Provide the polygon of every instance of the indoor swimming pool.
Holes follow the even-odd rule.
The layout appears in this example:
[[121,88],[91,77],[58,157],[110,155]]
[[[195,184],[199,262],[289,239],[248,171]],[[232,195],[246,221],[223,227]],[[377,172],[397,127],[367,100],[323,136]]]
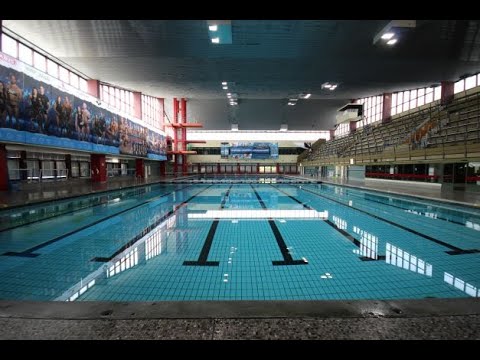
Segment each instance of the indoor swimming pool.
[[0,211],[0,300],[80,301],[168,301],[229,300],[306,300],[451,298],[480,296],[480,208],[326,184],[283,182],[271,176],[242,183],[226,183],[222,182],[157,184],[8,209]]

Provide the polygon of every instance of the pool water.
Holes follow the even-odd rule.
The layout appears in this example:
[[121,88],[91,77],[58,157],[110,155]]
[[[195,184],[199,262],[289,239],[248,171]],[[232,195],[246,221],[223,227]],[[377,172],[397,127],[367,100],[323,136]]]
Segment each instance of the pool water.
[[290,300],[446,298],[480,296],[480,210],[475,208],[326,184],[272,183],[226,184],[159,184],[0,211],[0,300],[113,301],[212,300]]

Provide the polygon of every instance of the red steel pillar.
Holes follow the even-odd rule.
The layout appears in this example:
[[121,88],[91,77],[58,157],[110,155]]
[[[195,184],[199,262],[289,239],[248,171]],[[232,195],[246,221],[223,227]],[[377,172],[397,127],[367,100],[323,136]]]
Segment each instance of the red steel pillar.
[[106,182],[107,178],[106,163],[105,155],[101,154],[91,154],[91,176],[92,182]]
[[144,159],[138,158],[136,160],[136,177],[143,178],[145,178],[145,170]]

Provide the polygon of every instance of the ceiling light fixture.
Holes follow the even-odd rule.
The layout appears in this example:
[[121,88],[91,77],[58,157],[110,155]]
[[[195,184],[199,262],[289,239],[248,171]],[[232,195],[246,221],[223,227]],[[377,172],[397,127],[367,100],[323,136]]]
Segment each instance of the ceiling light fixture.
[[214,32],[218,30],[218,26],[216,25],[209,25],[209,31],[213,31]]
[[397,39],[393,38],[395,39],[392,39],[388,41],[387,40],[387,45],[391,45],[390,46],[395,44],[397,41]]
[[389,40],[394,37],[395,34],[392,32],[386,32],[388,33],[384,33],[381,37],[381,39],[385,40]]
[[227,83],[225,80],[223,83],[222,81],[222,86],[226,86],[227,84]]
[[214,37],[216,38],[212,38],[211,41],[212,43],[219,44],[220,42],[220,41],[219,37]]
[[323,84],[322,84],[321,88],[324,89],[332,90],[332,91],[336,89],[338,85],[339,84],[335,84],[327,82]]
[[[376,44],[380,39],[387,40],[391,41],[396,32],[393,31],[393,29],[412,28],[416,28],[416,20],[392,20],[379,32],[375,35],[373,40],[373,44]],[[390,44],[387,42],[388,45],[393,45],[396,41]]]
[[228,90],[228,86],[223,86],[222,89],[227,90]]

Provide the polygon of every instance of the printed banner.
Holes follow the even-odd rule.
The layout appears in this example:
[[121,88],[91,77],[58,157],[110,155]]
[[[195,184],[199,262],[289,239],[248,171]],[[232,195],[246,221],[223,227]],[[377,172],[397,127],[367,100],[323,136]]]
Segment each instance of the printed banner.
[[257,143],[221,143],[221,158],[246,159],[278,159],[278,143],[255,142]]
[[[53,78],[5,54],[0,53],[0,128],[7,128],[22,132],[29,132],[50,137],[67,138],[75,141],[84,142],[118,148],[120,153],[143,157],[148,157],[148,153],[166,156],[166,140],[165,136],[105,108],[95,105],[98,100],[86,94],[80,97],[80,91]],[[13,134],[8,133],[9,138],[17,138]],[[5,139],[7,134],[0,137]]]

